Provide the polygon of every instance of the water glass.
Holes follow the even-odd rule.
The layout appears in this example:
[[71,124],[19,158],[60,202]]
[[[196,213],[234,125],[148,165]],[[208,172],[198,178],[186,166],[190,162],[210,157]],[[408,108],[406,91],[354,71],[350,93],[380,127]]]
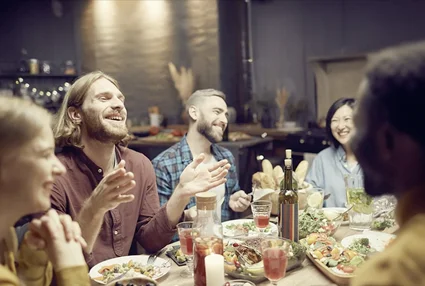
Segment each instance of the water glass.
[[273,285],[277,285],[278,281],[285,277],[288,259],[288,255],[290,250],[290,243],[284,239],[276,238],[269,238],[262,240],[261,245],[264,267],[265,276]]
[[180,248],[182,252],[186,257],[187,265],[188,267],[180,273],[180,276],[183,277],[187,278],[189,277],[193,277],[193,240],[194,236],[193,231],[193,224],[192,220],[187,222],[182,222],[178,224],[177,223],[177,227],[180,243]]
[[348,212],[349,220],[349,228],[356,230],[362,230],[369,229],[373,218],[373,201],[372,197],[365,192],[364,188],[363,179],[364,181],[363,175],[357,175],[352,174],[344,176],[347,198],[347,208],[353,208]]
[[251,204],[251,208],[255,224],[260,233],[260,236],[263,236],[264,232],[265,229],[269,226],[269,222],[271,210],[272,208],[272,204],[270,201],[264,200],[259,200],[257,201],[256,201]]

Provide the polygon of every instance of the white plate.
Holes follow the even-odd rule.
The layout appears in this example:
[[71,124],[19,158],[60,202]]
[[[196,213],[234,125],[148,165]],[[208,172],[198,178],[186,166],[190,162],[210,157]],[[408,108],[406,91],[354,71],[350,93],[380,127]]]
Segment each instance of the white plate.
[[341,242],[341,244],[345,247],[347,247],[351,245],[354,241],[354,240],[362,238],[368,238],[369,240],[370,246],[375,249],[379,252],[383,251],[390,241],[396,237],[395,235],[380,232],[372,231],[365,231],[361,234],[358,234],[349,236],[344,238]]
[[[107,284],[106,282],[102,282],[94,279],[94,278],[103,276],[98,272],[102,267],[110,265],[127,263],[131,260],[135,262],[141,263],[143,265],[147,265],[148,255],[134,255],[128,256],[119,257],[107,260],[100,263],[91,268],[89,274],[90,278],[98,283],[103,284]],[[157,257],[154,263],[155,273],[152,279],[156,280],[160,278],[169,272],[171,268],[171,263],[163,258]],[[117,272],[117,276],[121,275]]]
[[[324,207],[323,210],[326,211],[326,210],[333,211],[338,213],[342,213],[348,210],[346,209],[348,208],[342,207]],[[348,225],[349,223],[349,221],[347,220],[343,220],[345,221],[342,221],[341,225]]]
[[[246,236],[251,237],[258,236],[259,234],[258,230],[255,228],[255,224],[253,219],[240,219],[236,220],[232,220],[228,221],[222,223],[223,229],[223,234],[225,237],[229,237]],[[253,229],[248,231],[248,234],[243,233],[239,231],[236,231],[227,227],[234,225],[242,225],[245,223],[249,223],[249,224],[254,226]],[[278,230],[277,226],[269,221],[269,226],[264,233],[266,235],[270,235],[277,234]]]

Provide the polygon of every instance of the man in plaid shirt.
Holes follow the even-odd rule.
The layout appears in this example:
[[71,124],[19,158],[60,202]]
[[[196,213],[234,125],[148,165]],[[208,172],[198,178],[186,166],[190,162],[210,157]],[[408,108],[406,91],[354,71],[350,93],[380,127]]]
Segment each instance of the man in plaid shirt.
[[[224,93],[213,89],[206,89],[197,91],[191,95],[186,104],[186,109],[188,113],[190,122],[188,132],[180,141],[160,154],[152,161],[156,174],[158,191],[161,205],[165,204],[171,196],[173,191],[178,183],[180,175],[186,166],[192,162],[193,158],[202,153],[206,154],[203,164],[211,165],[223,159],[227,159],[231,166],[225,183],[209,191],[217,193],[217,213],[221,221],[225,221],[237,218],[239,213],[245,211],[250,205],[251,197],[239,188],[237,171],[234,162],[234,157],[230,151],[215,143],[222,141],[225,128],[227,127],[227,106]],[[195,206],[195,198],[192,197],[186,207],[185,216],[187,220],[193,219]]]

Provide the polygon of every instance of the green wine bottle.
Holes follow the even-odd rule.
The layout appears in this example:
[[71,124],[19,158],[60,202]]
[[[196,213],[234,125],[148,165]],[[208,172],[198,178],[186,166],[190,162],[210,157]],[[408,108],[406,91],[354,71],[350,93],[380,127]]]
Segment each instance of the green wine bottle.
[[285,165],[283,185],[282,183],[279,195],[279,215],[278,219],[279,229],[279,237],[286,238],[296,242],[298,242],[299,238],[298,223],[298,196],[297,191],[293,189],[292,174],[292,159],[285,159]]

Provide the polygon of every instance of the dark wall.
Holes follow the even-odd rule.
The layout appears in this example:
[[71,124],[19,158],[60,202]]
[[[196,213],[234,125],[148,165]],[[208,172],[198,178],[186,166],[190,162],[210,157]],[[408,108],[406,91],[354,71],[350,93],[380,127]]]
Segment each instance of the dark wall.
[[220,88],[219,71],[218,26],[217,5],[216,1],[171,1],[158,0],[154,1],[92,1],[84,7],[81,20],[83,56],[83,70],[92,70],[99,69],[115,77],[120,84],[122,90],[125,95],[130,118],[137,120],[147,116],[149,106],[157,105],[168,118],[170,123],[175,123],[179,121],[183,106],[168,70],[168,63],[172,62],[178,67],[184,66],[192,68],[196,81],[195,88]]
[[48,60],[58,67],[67,60],[72,60],[79,67],[79,40],[75,23],[76,14],[75,5],[70,1],[61,1],[63,14],[59,17],[54,15],[52,7],[52,1],[48,0],[30,1],[7,1],[3,1],[0,5],[0,69],[3,71],[10,69],[14,70],[14,65],[21,57],[21,49],[27,50],[27,58],[34,58],[42,60]]
[[371,52],[390,45],[398,44],[402,42],[425,39],[425,18],[423,14],[425,10],[425,1],[403,0],[396,1],[352,0],[306,0],[300,1],[278,0],[270,0],[266,1],[252,0],[252,11],[254,62],[256,85],[256,96],[260,97],[267,90],[274,90],[280,86],[285,86],[294,96],[307,98],[310,106],[310,119],[315,119],[315,92],[313,72],[307,63],[308,58],[322,56],[340,56]]
[[252,97],[252,77],[250,64],[249,43],[248,8],[247,2],[243,0],[235,0],[231,1],[225,0],[218,0],[219,31],[220,67],[220,78],[221,88],[227,96],[227,105],[235,108],[237,112],[237,122],[244,122],[244,106]]
[[[241,2],[224,0],[217,1],[167,1],[167,18],[163,21],[150,21],[143,10],[137,10],[135,4],[142,1],[102,1],[116,4],[109,12],[96,11],[88,6],[92,1],[59,1],[63,7],[63,16],[57,17],[53,13],[51,0],[7,0],[0,3],[0,69],[11,68],[11,64],[19,60],[22,47],[28,51],[28,57],[49,60],[59,64],[66,60],[72,60],[84,71],[101,69],[117,77],[127,97],[130,117],[140,118],[146,116],[148,106],[157,105],[174,121],[180,120],[181,104],[168,72],[167,64],[170,60],[178,66],[192,67],[197,79],[197,88],[220,88],[220,84],[229,97],[229,104],[238,107],[251,97],[242,79],[244,75],[241,63],[244,57],[241,44],[240,23],[243,19]],[[348,55],[373,51],[389,45],[425,38],[425,1],[403,0],[383,1],[363,0],[306,0],[300,1],[278,0],[252,0],[252,29],[254,57],[255,97],[258,98],[268,94],[265,90],[273,91],[278,87],[284,86],[297,97],[306,97],[310,104],[310,118],[315,119],[315,93],[313,72],[306,62],[310,57]],[[119,25],[102,24],[95,17],[107,19],[111,23],[114,18]],[[218,21],[217,10],[221,14]]]
[[168,118],[170,123],[175,123],[181,120],[180,115],[183,107],[168,71],[168,62],[173,62],[178,68],[183,66],[192,68],[195,76],[195,88],[220,88],[219,70],[218,27],[217,1],[171,1],[165,0],[143,1],[105,1],[101,0],[83,1],[73,1],[55,0],[61,3],[63,8],[63,17],[56,17],[53,13],[51,0],[9,0],[0,4],[0,71],[16,69],[13,65],[20,59],[22,47],[28,51],[28,57],[60,63],[66,60],[73,60],[82,73],[100,69],[116,78],[127,98],[127,106],[130,118],[139,122],[147,117],[149,106],[157,105]]

